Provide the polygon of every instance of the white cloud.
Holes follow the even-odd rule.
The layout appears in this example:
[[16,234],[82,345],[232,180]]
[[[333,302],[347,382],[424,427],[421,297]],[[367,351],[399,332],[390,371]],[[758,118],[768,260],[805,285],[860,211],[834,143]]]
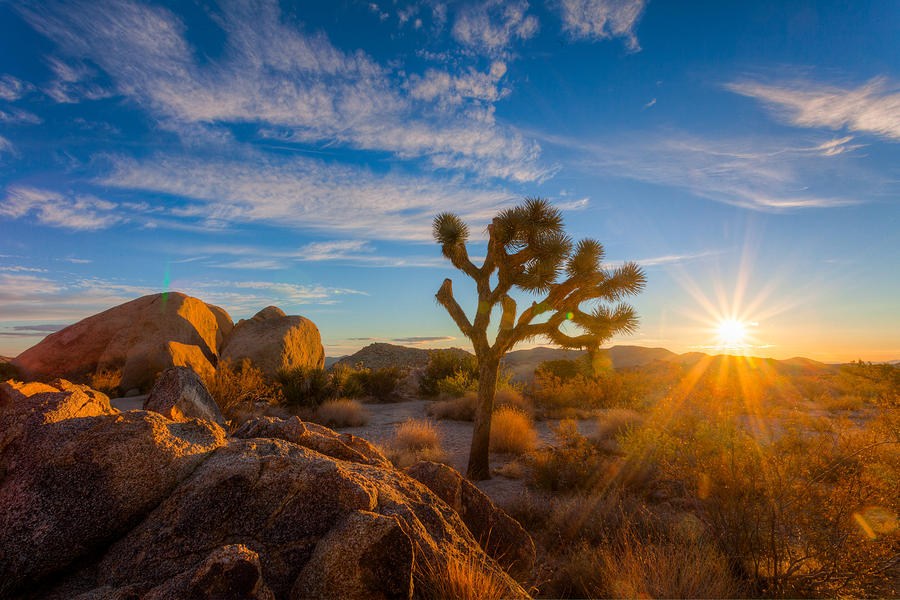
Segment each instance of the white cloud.
[[28,111],[15,108],[11,108],[7,110],[0,110],[0,122],[28,124],[39,124],[43,122],[43,119],[36,115]]
[[34,89],[33,85],[8,74],[0,75],[0,99],[8,101],[14,101],[21,98]]
[[526,14],[529,4],[523,0],[486,0],[463,8],[459,12],[452,28],[452,35],[462,45],[487,56],[500,57],[506,56],[509,47],[515,40],[526,40],[536,35],[539,25],[537,18]]
[[336,165],[305,157],[267,158],[254,155],[246,160],[204,160],[179,155],[161,156],[141,162],[123,158],[113,159],[113,170],[98,183],[122,188],[166,193],[190,199],[186,205],[172,209],[172,215],[194,219],[201,223],[212,220],[214,226],[232,223],[261,222],[287,227],[351,233],[368,239],[430,239],[432,216],[451,206],[465,218],[492,214],[513,201],[515,196],[502,190],[469,187],[454,181],[396,175],[379,176],[364,168]]
[[97,77],[96,71],[80,61],[66,62],[54,57],[49,57],[48,64],[56,77],[43,90],[49,97],[59,103],[76,103],[86,100],[95,100],[110,97],[112,93],[92,80]]
[[779,116],[794,125],[806,127],[824,127],[836,130],[845,128],[852,131],[872,134],[900,141],[900,85],[890,82],[882,76],[855,88],[845,88],[801,81],[769,85],[753,81],[741,81],[728,84],[727,89],[739,94],[760,100]]
[[625,38],[628,48],[636,52],[640,47],[634,29],[645,8],[646,0],[553,0],[561,14],[563,29],[576,39],[598,40],[619,37]]
[[[461,168],[489,176],[533,182],[548,173],[537,164],[540,146],[494,120],[492,106],[473,105],[503,96],[472,72],[451,85],[455,94],[472,102],[438,102],[436,96],[404,94],[406,77],[379,64],[363,51],[345,52],[333,46],[324,34],[309,34],[284,21],[275,0],[249,2],[225,1],[214,19],[225,33],[225,45],[220,58],[197,61],[195,51],[185,39],[185,25],[165,8],[126,2],[87,2],[43,5],[41,10],[20,7],[23,16],[40,32],[57,41],[70,56],[89,59],[111,76],[117,92],[152,110],[165,128],[176,131],[192,142],[218,143],[229,135],[214,128],[221,124],[251,123],[283,132],[283,139],[305,143],[336,143],[359,149],[391,152],[403,159],[425,159],[438,168]],[[500,11],[513,15],[522,5]],[[521,30],[529,20],[522,16],[518,26]]]
[[[848,139],[815,142],[807,146],[790,146],[777,139],[750,138],[725,140],[713,140],[680,134],[652,138],[617,139],[613,142],[588,144],[576,140],[545,135],[544,141],[560,145],[578,153],[578,165],[594,174],[628,178],[685,190],[699,197],[760,211],[776,212],[791,209],[844,206],[858,203],[864,200],[861,188],[876,193],[880,184],[871,173],[862,171],[853,163],[847,160]],[[821,165],[822,160],[829,160],[829,170],[824,174]]]
[[497,101],[509,91],[498,88],[497,82],[506,74],[506,64],[501,61],[494,61],[488,72],[483,73],[471,68],[466,72],[456,75],[443,71],[432,69],[427,70],[423,76],[413,74],[409,79],[407,85],[411,97],[419,100],[429,101],[439,100],[446,103],[457,105],[462,103],[466,99],[480,100],[492,103]]
[[64,195],[56,192],[21,186],[13,186],[8,189],[6,197],[0,204],[0,214],[13,218],[22,218],[32,213],[40,224],[75,230],[93,230],[107,228],[122,221],[122,217],[111,212],[116,208],[116,204],[88,195]]
[[0,266],[0,271],[13,272],[47,272],[47,270],[42,268],[37,268],[21,266]]
[[15,154],[15,148],[13,144],[7,139],[0,135],[0,153],[7,152],[5,153]]

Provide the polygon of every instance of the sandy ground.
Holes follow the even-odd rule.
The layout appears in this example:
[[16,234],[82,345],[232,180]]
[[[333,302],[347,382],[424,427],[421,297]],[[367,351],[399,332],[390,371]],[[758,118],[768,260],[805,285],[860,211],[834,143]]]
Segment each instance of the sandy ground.
[[[430,421],[440,431],[442,447],[448,455],[449,463],[461,473],[465,474],[470,448],[473,424],[469,422],[431,419],[425,411],[431,401],[418,399],[394,403],[376,404],[365,404],[371,415],[369,423],[361,427],[334,428],[336,431],[349,433],[366,439],[375,445],[386,445],[393,436],[396,428],[404,421],[411,418]],[[512,462],[512,457],[499,454],[491,454],[492,479],[476,483],[497,504],[504,504],[526,491],[522,480],[507,478],[495,472]],[[558,424],[560,420],[545,420],[535,423],[539,446],[551,444],[555,438],[551,427]],[[579,429],[586,434],[593,424],[587,421],[579,421]]]
[[141,396],[136,396],[124,398],[116,398],[110,399],[110,405],[115,408],[121,411],[136,410],[141,410],[145,399],[147,398],[147,395],[139,395]]

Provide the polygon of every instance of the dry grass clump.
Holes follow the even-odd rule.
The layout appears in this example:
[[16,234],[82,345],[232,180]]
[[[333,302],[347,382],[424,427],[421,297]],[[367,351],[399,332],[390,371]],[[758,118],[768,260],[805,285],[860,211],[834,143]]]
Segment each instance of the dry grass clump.
[[468,392],[462,396],[457,398],[452,397],[439,400],[429,405],[427,409],[427,413],[434,418],[441,420],[445,419],[461,421],[474,421],[477,399],[477,393],[473,392]]
[[504,406],[494,412],[491,422],[490,450],[493,452],[513,454],[521,454],[532,451],[537,447],[537,433],[532,424],[531,419],[527,414],[516,408]]
[[119,393],[119,387],[122,377],[122,373],[121,369],[106,369],[99,370],[90,377],[90,387],[107,395],[112,398],[117,397]]
[[713,544],[699,540],[655,542],[645,540],[625,532],[612,544],[591,545],[583,541],[568,552],[555,578],[566,594],[579,597],[638,598],[733,598],[742,596],[744,591],[731,575],[726,558]]
[[398,468],[405,468],[422,460],[436,462],[447,463],[449,459],[441,444],[440,434],[432,423],[425,421],[410,418],[397,427],[393,437],[382,450],[386,457]]
[[605,411],[602,416],[597,419],[596,425],[593,434],[590,436],[595,440],[609,440],[614,439],[627,430],[639,427],[644,423],[644,416],[636,411],[629,409],[616,408]]
[[416,595],[428,600],[498,600],[509,597],[510,590],[505,581],[491,568],[485,555],[474,550],[469,550],[463,557],[451,553],[446,563],[439,563],[433,558],[429,559],[428,555],[423,555],[423,560],[417,560],[414,576]]
[[314,421],[329,427],[357,427],[365,425],[369,422],[370,414],[368,410],[356,400],[348,399],[339,399],[326,401],[316,409]]
[[528,415],[533,415],[534,411],[534,407],[530,400],[526,398],[518,391],[510,388],[506,389],[497,389],[494,401],[494,411],[504,407],[515,408]]
[[232,366],[230,362],[226,360],[221,361],[214,372],[204,377],[204,383],[226,419],[235,421],[239,416],[253,413],[257,403],[279,403],[281,398],[280,390],[270,383],[260,369],[251,366],[249,359],[244,359],[240,365]]

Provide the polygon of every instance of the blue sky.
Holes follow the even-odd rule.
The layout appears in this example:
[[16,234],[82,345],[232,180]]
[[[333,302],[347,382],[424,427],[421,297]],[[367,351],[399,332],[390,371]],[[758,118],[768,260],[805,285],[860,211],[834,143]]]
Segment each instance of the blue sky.
[[[680,352],[714,347],[716,321],[734,316],[749,324],[747,344],[755,355],[835,360],[900,358],[900,244],[898,238],[900,167],[900,4],[892,2],[672,2],[629,0],[300,2],[123,2],[0,2],[0,354],[15,355],[54,329],[148,292],[179,290],[224,307],[238,320],[272,303],[317,322],[329,355],[346,354],[374,340],[435,347],[467,344],[432,297],[445,277],[452,276],[460,303],[471,309],[474,289],[444,261],[429,235],[432,216],[447,209],[461,214],[479,236],[492,214],[526,196],[544,195],[563,209],[570,235],[603,241],[610,264],[633,259],[646,267],[648,287],[634,302],[643,320],[640,332],[612,342],[665,347]],[[483,252],[482,239],[475,239],[472,255]]]

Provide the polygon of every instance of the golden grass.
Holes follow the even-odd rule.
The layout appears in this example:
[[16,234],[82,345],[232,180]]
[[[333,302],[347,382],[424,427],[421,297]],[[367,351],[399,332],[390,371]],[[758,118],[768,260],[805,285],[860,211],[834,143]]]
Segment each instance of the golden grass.
[[328,400],[316,409],[315,416],[315,421],[323,425],[330,427],[357,427],[365,425],[370,421],[370,414],[368,410],[356,400],[348,399]]
[[598,418],[596,424],[594,431],[591,437],[596,440],[602,440],[615,439],[620,434],[629,429],[641,426],[644,422],[644,416],[636,411],[629,409],[616,408],[604,411],[603,415]]
[[251,366],[249,359],[244,359],[239,366],[232,366],[228,360],[221,361],[215,371],[204,378],[205,385],[226,419],[235,420],[240,415],[253,414],[256,404],[262,402],[276,404],[280,402],[281,396],[280,390],[270,383],[259,369]]
[[119,386],[122,376],[122,371],[119,369],[106,369],[97,372],[92,375],[90,381],[90,387],[107,395],[112,398],[119,396]]
[[405,421],[396,428],[393,438],[381,449],[383,453],[397,468],[405,468],[420,461],[426,461],[446,463],[450,460],[441,444],[441,436],[433,424],[429,422],[410,418]]
[[473,392],[469,392],[458,398],[451,398],[439,400],[434,402],[428,406],[427,411],[429,415],[437,419],[441,420],[445,419],[463,421],[473,421],[475,416],[475,412],[477,401],[477,393]]
[[494,410],[496,411],[501,408],[506,407],[517,409],[526,414],[533,415],[534,409],[533,403],[516,390],[512,389],[502,389],[496,391],[494,402]]
[[447,562],[438,564],[436,560],[425,557],[416,563],[415,581],[417,596],[431,600],[498,600],[509,597],[509,587],[489,564],[487,558],[483,553],[471,549],[463,556],[450,555]]
[[504,406],[494,412],[491,422],[491,431],[490,448],[493,452],[513,454],[522,454],[534,450],[537,445],[537,433],[532,424],[531,419],[527,414],[516,408]]

